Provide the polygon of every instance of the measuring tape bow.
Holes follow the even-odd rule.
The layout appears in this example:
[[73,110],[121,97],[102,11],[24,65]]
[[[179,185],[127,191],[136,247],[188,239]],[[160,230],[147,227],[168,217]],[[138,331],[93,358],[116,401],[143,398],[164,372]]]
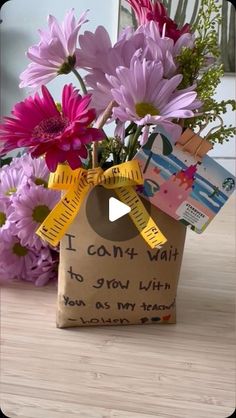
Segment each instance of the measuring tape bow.
[[167,240],[150,216],[144,206],[141,200],[132,186],[140,185],[144,182],[141,170],[138,161],[134,160],[110,168],[104,172],[101,167],[87,170],[80,168],[76,170],[72,170],[69,166],[63,165],[59,165],[55,173],[50,175],[48,188],[59,190],[66,190],[66,193],[44,221],[36,232],[40,237],[48,242],[53,246],[57,246],[62,237],[64,236],[68,228],[77,215],[85,197],[92,187],[100,185],[108,189],[114,189],[120,200],[131,208],[129,215],[140,233],[150,247],[154,248],[162,246]]

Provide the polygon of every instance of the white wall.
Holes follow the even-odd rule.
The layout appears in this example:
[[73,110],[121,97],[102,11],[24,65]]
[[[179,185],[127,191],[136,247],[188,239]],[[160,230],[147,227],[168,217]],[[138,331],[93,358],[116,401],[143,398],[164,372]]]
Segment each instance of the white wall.
[[[216,144],[213,150],[208,154],[217,159],[217,161],[230,171],[235,174],[236,170],[236,143],[235,138],[230,138],[229,142],[224,142],[224,145]],[[222,79],[221,83],[218,87],[216,95],[216,99],[219,100],[235,99],[236,85],[235,76],[226,74]],[[231,124],[235,126],[236,119],[235,117],[235,113],[230,110],[223,116],[224,123],[228,125]]]

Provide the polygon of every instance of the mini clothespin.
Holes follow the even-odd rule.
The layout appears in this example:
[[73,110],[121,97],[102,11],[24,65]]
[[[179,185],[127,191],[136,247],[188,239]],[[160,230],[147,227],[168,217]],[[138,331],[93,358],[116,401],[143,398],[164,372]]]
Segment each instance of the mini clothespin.
[[202,129],[197,133],[193,132],[191,129],[187,128],[183,133],[176,143],[175,146],[183,151],[187,152],[193,156],[198,162],[201,162],[203,158],[213,147],[213,145],[206,138],[202,138],[199,134],[203,129]]
[[201,136],[202,131],[206,128],[209,123],[209,117],[206,118],[206,123],[201,125],[199,131],[196,133],[191,130],[192,129],[187,128],[176,142],[175,146],[183,151],[190,153],[198,162],[201,162],[204,156],[213,148],[213,144],[209,140],[210,134],[223,126],[223,121],[221,117],[217,115],[217,118],[220,119],[220,124],[211,128],[205,137],[203,139]]

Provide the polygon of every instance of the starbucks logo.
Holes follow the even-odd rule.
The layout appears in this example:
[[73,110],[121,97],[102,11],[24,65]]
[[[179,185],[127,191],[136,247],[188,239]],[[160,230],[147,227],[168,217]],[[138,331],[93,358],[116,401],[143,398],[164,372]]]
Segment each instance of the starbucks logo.
[[235,180],[233,178],[229,177],[225,179],[222,184],[223,189],[227,192],[230,192],[233,188],[234,190],[235,184]]

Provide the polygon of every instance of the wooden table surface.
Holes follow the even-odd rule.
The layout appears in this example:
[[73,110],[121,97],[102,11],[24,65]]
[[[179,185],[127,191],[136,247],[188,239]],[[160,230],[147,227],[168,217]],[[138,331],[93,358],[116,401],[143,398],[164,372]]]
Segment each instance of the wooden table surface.
[[38,418],[220,418],[231,416],[235,407],[235,345],[234,322],[235,287],[235,247],[234,242],[235,216],[234,207],[236,199],[232,198],[202,236],[188,231],[177,302],[178,325],[151,325],[141,326],[86,328],[60,330],[55,327],[56,288],[52,286],[41,288],[22,283],[3,287],[1,292],[2,310],[2,340],[1,405],[4,412],[8,417]]

